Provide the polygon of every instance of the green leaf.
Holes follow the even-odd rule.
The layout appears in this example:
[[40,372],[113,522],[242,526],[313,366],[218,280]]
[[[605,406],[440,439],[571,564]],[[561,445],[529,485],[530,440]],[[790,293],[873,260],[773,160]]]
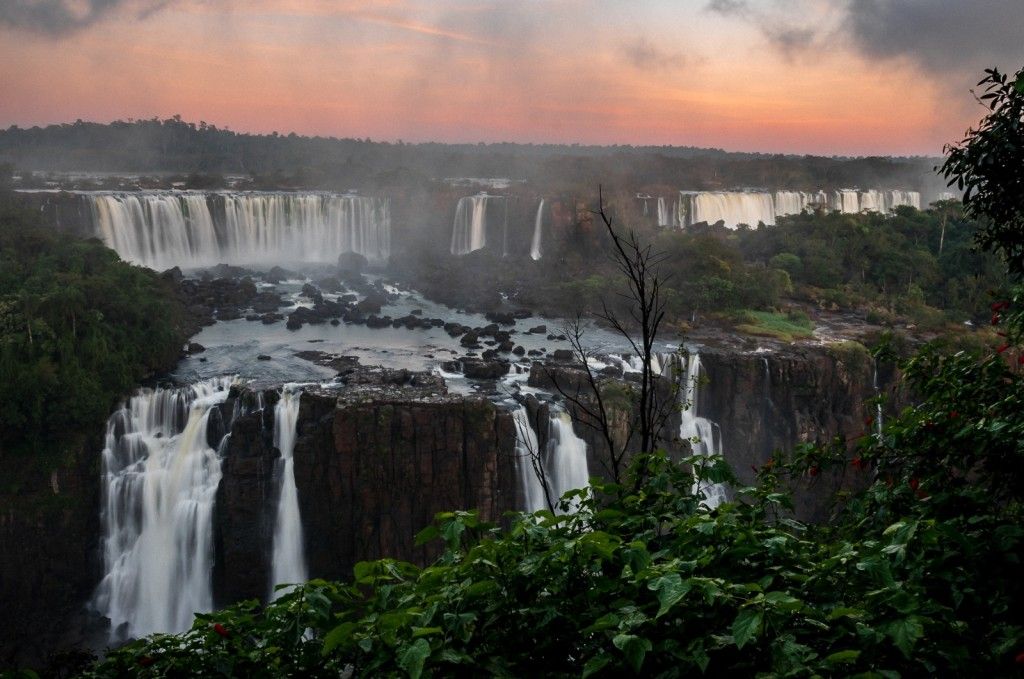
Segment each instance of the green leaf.
[[430,656],[431,650],[429,643],[424,639],[416,639],[414,643],[407,647],[399,654],[398,661],[398,665],[407,672],[411,679],[417,679],[421,676],[426,659]]
[[436,539],[440,536],[440,531],[437,525],[431,524],[418,533],[415,538],[415,545],[420,546]]
[[826,662],[834,665],[855,663],[862,651],[858,650],[845,650],[834,653],[825,658]]
[[883,627],[884,632],[891,638],[893,642],[901,651],[905,657],[910,658],[913,647],[919,639],[923,636],[924,632],[923,626],[917,616],[909,616],[909,617],[889,623]]
[[347,642],[351,637],[357,626],[354,622],[346,622],[339,625],[329,632],[324,638],[322,653],[326,656],[337,647]]
[[613,638],[613,645],[621,651],[634,671],[639,672],[643,664],[646,653],[653,648],[650,640],[633,635],[627,634],[620,634]]
[[611,662],[611,658],[606,654],[603,653],[590,658],[584,666],[582,675],[582,679],[585,679],[597,673]]
[[762,624],[763,614],[760,610],[753,608],[747,608],[740,611],[733,623],[732,628],[732,632],[734,640],[738,648],[742,649],[750,640],[758,635]]
[[412,634],[413,638],[417,638],[429,636],[441,633],[443,628],[439,627],[420,627],[412,626]]
[[678,572],[656,578],[648,583],[648,589],[658,591],[659,609],[655,617],[660,617],[666,613],[688,593],[692,586],[689,581],[683,582]]

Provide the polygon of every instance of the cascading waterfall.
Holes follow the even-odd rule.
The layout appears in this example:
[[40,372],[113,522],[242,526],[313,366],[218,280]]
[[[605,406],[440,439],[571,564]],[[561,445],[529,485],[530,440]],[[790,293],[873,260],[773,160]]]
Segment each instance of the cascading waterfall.
[[280,490],[273,538],[271,598],[275,598],[284,593],[284,589],[275,592],[274,585],[304,583],[308,578],[301,521],[294,472],[294,461],[293,456],[301,396],[301,391],[296,385],[285,385],[274,412],[274,444],[280,452],[276,471],[280,481]]
[[[548,423],[548,437],[544,451],[539,450],[538,437],[530,423],[525,406],[518,405],[513,414],[516,430],[516,462],[522,485],[526,511],[532,512],[547,508],[547,500],[545,496],[545,481],[550,499],[556,503],[563,494],[571,490],[588,487],[589,483],[589,473],[586,442],[575,434],[571,417],[567,412],[552,405]],[[542,483],[530,458],[538,459],[544,478]],[[569,511],[577,507],[575,501]],[[556,507],[556,513],[562,511]]]
[[664,197],[659,197],[657,204],[657,225],[660,227],[664,227],[669,225],[669,216],[667,206]]
[[333,262],[341,252],[356,252],[375,262],[385,262],[390,255],[391,226],[390,200],[382,198],[322,193],[208,193],[160,191],[132,193],[88,193],[96,234],[125,260],[156,269],[178,266],[188,268],[211,266],[222,262],[234,264],[258,264],[300,262]]
[[878,398],[876,405],[875,426],[875,430],[878,437],[881,438],[883,430],[883,409],[880,394],[881,396],[878,381],[878,376],[877,361],[873,361],[873,388],[876,398]]
[[[721,436],[716,434],[717,425],[709,420],[697,415],[701,365],[698,352],[690,352],[686,362],[686,370],[683,377],[685,381],[679,388],[681,411],[680,438],[690,442],[693,456],[697,457],[722,456]],[[726,488],[724,484],[703,481],[694,484],[693,493],[703,492],[705,498],[703,504],[712,509],[726,500]]]
[[540,260],[542,256],[542,246],[543,212],[545,200],[542,198],[539,203],[535,218],[534,229],[531,244],[530,257],[535,261]]
[[487,208],[490,200],[504,198],[500,196],[491,196],[485,193],[461,198],[457,204],[453,227],[453,233],[450,251],[454,255],[464,255],[485,247],[487,243]]
[[191,626],[194,613],[212,611],[213,523],[214,500],[221,475],[221,458],[208,441],[207,425],[212,410],[225,401],[234,378],[216,378],[178,389],[142,389],[109,418],[102,460],[103,483],[102,540],[105,574],[94,595],[93,607],[111,621],[113,641],[160,632],[183,632]]
[[726,192],[701,192],[697,193],[681,192],[680,197],[681,212],[686,214],[686,226],[702,222],[710,224],[722,221],[727,229],[736,229],[741,223],[755,228],[761,223],[774,226],[776,214],[772,194],[763,192],[728,191]]

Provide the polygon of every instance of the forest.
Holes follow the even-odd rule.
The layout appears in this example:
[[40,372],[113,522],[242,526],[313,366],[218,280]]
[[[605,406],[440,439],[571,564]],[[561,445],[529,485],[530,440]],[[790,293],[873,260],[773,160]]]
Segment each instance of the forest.
[[[975,221],[977,241],[1003,261],[1011,286],[991,295],[991,322],[1006,339],[1000,346],[952,354],[927,346],[900,366],[907,388],[917,396],[915,406],[855,439],[780,451],[757,470],[757,483],[713,510],[704,505],[703,484],[733,478],[722,460],[675,462],[655,450],[636,457],[630,472],[616,483],[597,481],[562,498],[578,511],[515,513],[507,527],[484,524],[471,512],[444,512],[418,539],[443,543],[442,557],[424,568],[387,559],[357,564],[350,582],[310,581],[262,608],[255,600],[197,617],[188,633],[139,639],[84,670],[85,676],[285,675],[522,676],[542,667],[548,676],[736,676],[1017,676],[1024,665],[1024,631],[1018,610],[1024,594],[1019,568],[1024,551],[1024,385],[1018,353],[1024,327],[1023,202],[1019,196],[1022,138],[1019,123],[1024,107],[1024,70],[1013,79],[992,70],[984,81],[990,115],[949,154],[943,172],[966,191],[963,210]],[[837,496],[831,522],[803,524],[789,515],[788,484],[813,484],[828,470],[859,477],[864,490]],[[815,268],[803,270],[814,251],[786,238],[760,255],[791,254],[778,263],[806,285],[824,282]],[[871,256],[843,251],[842,280],[854,281]],[[878,280],[871,294],[889,295],[894,284],[912,286],[908,273],[894,271]],[[903,215],[905,244],[914,243],[914,215]],[[883,342],[875,351],[876,361],[893,361]],[[1008,162],[986,163],[989,153],[1005,154]]]
[[170,172],[199,177],[234,175],[252,179],[258,188],[313,188],[335,190],[421,185],[432,180],[453,177],[502,177],[525,180],[548,190],[573,187],[590,189],[600,183],[611,185],[661,185],[700,189],[758,186],[825,189],[864,185],[918,186],[923,175],[930,174],[936,160],[924,158],[849,158],[741,153],[687,147],[544,145],[502,143],[480,144],[409,143],[272,134],[241,134],[202,121],[195,123],[175,118],[122,121],[105,124],[82,122],[25,129],[13,126],[0,132],[0,163],[7,162],[25,173],[33,170],[138,173]]
[[[9,192],[0,191],[0,399],[5,405],[0,411],[0,458],[24,455],[41,457],[58,456],[90,433],[99,432],[112,407],[140,382],[173,366],[192,330],[175,288],[150,270],[126,264],[98,241],[74,238],[41,225],[36,214],[19,208]],[[17,484],[17,474],[11,474],[3,485]]]

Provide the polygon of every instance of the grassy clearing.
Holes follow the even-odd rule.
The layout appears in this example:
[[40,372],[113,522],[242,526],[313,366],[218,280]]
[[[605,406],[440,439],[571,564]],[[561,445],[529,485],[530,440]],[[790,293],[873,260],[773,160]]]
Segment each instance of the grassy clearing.
[[780,313],[764,311],[754,311],[748,310],[741,313],[741,322],[736,325],[736,330],[743,333],[753,335],[771,337],[787,342],[792,342],[798,339],[811,336],[814,329],[814,324],[806,315],[801,312]]

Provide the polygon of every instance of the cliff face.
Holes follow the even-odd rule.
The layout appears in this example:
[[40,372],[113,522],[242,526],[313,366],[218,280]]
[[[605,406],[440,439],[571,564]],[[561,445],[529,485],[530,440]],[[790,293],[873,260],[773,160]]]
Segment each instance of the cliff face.
[[[513,464],[514,430],[511,418],[485,399],[424,395],[437,385],[430,384],[424,389],[384,389],[371,396],[357,390],[359,397],[339,398],[336,393],[310,392],[302,394],[294,448],[295,474],[310,577],[349,579],[356,561],[388,557],[425,564],[438,554],[435,545],[415,546],[415,534],[431,523],[436,512],[476,508],[484,521],[499,521],[504,512],[518,507],[518,478]],[[272,392],[266,392],[267,410],[235,419],[224,453],[223,476],[217,498],[217,547],[215,593],[221,605],[247,598],[267,597],[278,482],[274,474],[278,452],[273,446]]]
[[303,396],[300,433],[294,452],[296,481],[306,536],[310,573],[317,577],[348,578],[356,561],[389,557],[425,564],[438,554],[434,545],[415,546],[415,533],[430,524],[437,512],[468,508],[478,508],[482,520],[498,521],[504,512],[516,508],[518,482],[513,464],[514,430],[510,417],[485,399],[380,400],[368,402],[339,402],[335,408],[322,403],[307,407],[307,403],[323,397]]
[[[801,443],[826,443],[840,435],[851,443],[864,434],[874,432],[876,406],[865,402],[875,396],[873,359],[861,348],[840,345],[831,347],[796,347],[766,354],[702,351],[700,357],[706,382],[700,387],[696,413],[715,422],[720,428],[724,454],[742,483],[752,483],[755,475],[753,468],[765,464],[776,451],[790,451]],[[870,473],[848,468],[804,479],[793,486],[796,514],[800,519],[818,521],[827,519],[830,499],[836,490],[861,487],[869,481]],[[893,390],[896,376],[891,370],[878,370],[879,391],[891,398],[885,409],[887,416],[893,414],[906,400]]]
[[[99,532],[100,478],[95,451],[103,447],[94,436],[42,478],[21,478],[21,488],[13,492],[0,492],[0,654],[0,669],[19,663],[37,667],[46,667],[46,657],[55,649],[80,644],[84,604],[100,577]],[[34,462],[0,457],[2,464],[28,469],[43,466]],[[9,472],[12,478],[20,473],[16,470]]]

